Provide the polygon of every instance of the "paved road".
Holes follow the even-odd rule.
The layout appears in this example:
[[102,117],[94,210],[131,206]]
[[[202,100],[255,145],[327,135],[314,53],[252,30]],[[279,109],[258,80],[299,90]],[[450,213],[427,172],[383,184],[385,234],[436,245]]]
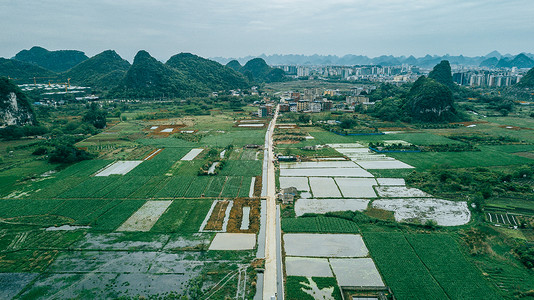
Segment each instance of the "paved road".
[[[265,245],[265,267],[263,289],[263,300],[271,300],[278,292],[278,281],[283,279],[278,277],[277,268],[279,264],[277,260],[279,256],[277,252],[278,247],[277,234],[277,213],[275,193],[275,176],[273,146],[273,134],[278,114],[278,105],[275,114],[270,124],[266,134],[265,144],[264,167],[263,188],[265,193],[267,213],[265,232],[266,232]],[[283,294],[276,297],[283,300]]]

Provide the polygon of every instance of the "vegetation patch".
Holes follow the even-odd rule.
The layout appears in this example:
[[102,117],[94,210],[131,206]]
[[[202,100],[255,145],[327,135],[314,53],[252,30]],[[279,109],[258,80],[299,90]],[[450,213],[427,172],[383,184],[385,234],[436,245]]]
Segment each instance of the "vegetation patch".
[[[230,214],[227,227],[227,232],[236,233],[256,233],[259,231],[260,221],[260,200],[244,199],[240,198],[233,200],[233,205]],[[243,208],[248,207],[250,208],[249,223],[249,228],[245,230],[240,229],[241,225],[243,221]]]
[[286,298],[291,300],[312,299],[333,299],[340,300],[342,299],[340,291],[335,278],[331,277],[313,277],[291,276],[286,277]]

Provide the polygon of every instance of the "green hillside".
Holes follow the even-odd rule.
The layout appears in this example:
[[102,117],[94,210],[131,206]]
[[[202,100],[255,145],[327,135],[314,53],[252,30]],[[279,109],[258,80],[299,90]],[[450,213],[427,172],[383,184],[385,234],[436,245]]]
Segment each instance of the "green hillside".
[[54,77],[57,75],[55,73],[49,70],[43,68],[36,65],[12,59],[0,58],[0,76],[8,77],[14,79],[17,84],[26,83],[33,83],[33,77]]
[[63,74],[67,78],[71,78],[71,83],[103,89],[107,90],[116,87],[120,82],[130,67],[129,62],[123,59],[113,50],[106,50],[77,65]]

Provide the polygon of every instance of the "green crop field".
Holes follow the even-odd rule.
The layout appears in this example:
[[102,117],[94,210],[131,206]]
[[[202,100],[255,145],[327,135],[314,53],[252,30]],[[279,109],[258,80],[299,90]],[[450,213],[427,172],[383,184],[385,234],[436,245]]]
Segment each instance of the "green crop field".
[[68,224],[85,225],[89,225],[92,229],[101,230],[113,230],[123,222],[145,202],[144,200],[100,200],[94,199],[46,200],[12,199],[2,199],[0,202],[0,217],[19,224],[48,226]]
[[481,272],[468,262],[463,255],[454,239],[447,234],[406,234],[395,232],[386,233],[382,232],[363,232],[365,242],[387,285],[391,287],[397,299],[500,299],[495,290],[482,277]]
[[157,232],[197,233],[203,221],[211,206],[212,201],[208,200],[201,200],[195,199],[193,200],[174,200],[165,213],[163,214],[152,228],[151,232]]
[[113,207],[104,212],[90,222],[91,228],[95,230],[107,231],[111,231],[116,229],[146,202],[145,200],[124,200],[121,201]]
[[163,175],[179,160],[192,149],[186,148],[169,147],[163,149],[160,153],[156,155],[151,159],[143,162],[124,176],[152,176]]
[[257,155],[258,151],[250,149],[245,149],[241,152],[241,156],[238,158],[241,160],[256,160]]
[[191,183],[187,191],[184,196],[187,198],[196,198],[201,197],[204,193],[207,187],[212,179],[212,177],[206,176],[197,176]]
[[117,180],[119,183],[105,195],[105,198],[111,198],[109,199],[118,198],[126,198],[128,197],[141,186],[145,184],[151,178],[148,176],[132,176],[130,177],[124,177]]
[[419,169],[424,170],[432,168],[433,166],[446,164],[454,168],[481,167],[514,165],[534,163],[534,160],[503,152],[487,147],[479,152],[432,152],[410,153],[390,153],[387,155],[402,161]]
[[165,198],[182,197],[185,193],[192,181],[194,177],[188,176],[172,176],[166,183],[154,196],[156,198]]
[[452,237],[446,234],[407,234],[406,237],[420,259],[433,276],[439,283],[446,293],[452,299],[473,299],[477,298],[488,299],[499,299],[495,291],[482,277],[481,272],[468,262],[458,247],[458,245]]
[[486,120],[486,121],[499,124],[502,125],[514,126],[528,128],[534,129],[534,119],[532,118],[507,117],[489,117],[484,119]]
[[19,199],[0,199],[0,217],[5,218],[9,218],[21,216],[43,215],[46,214],[57,207],[62,204],[63,201],[53,200],[41,200]]
[[53,215],[57,215],[73,219],[75,224],[82,225],[88,225],[95,219],[103,213],[108,210],[117,205],[121,201],[117,200],[110,200],[84,199],[82,200],[74,199],[72,200],[64,201],[61,205],[49,213]]
[[395,296],[398,300],[407,299],[448,299],[446,294],[421,261],[402,233],[380,233],[376,232],[370,233],[364,232],[363,235],[364,240],[386,284],[392,289]]
[[235,177],[228,177],[221,194],[221,197],[225,197],[230,198],[237,197],[241,187],[242,187],[242,183],[246,177],[237,176]]
[[265,134],[265,130],[249,129],[245,129],[241,130],[237,130],[228,132],[221,134],[217,134],[209,135],[201,139],[201,144],[203,145],[213,147],[225,147],[229,145],[234,145],[234,147],[241,147],[248,144],[257,144],[262,145],[264,142]]
[[223,176],[215,176],[217,177],[213,177],[213,178],[207,186],[205,191],[204,192],[205,196],[208,197],[219,197],[220,194],[225,184],[227,178]]
[[282,230],[287,233],[292,232],[301,232],[334,233],[359,233],[359,229],[355,222],[339,218],[329,217],[318,216],[320,217],[310,217],[288,218],[284,218],[282,221]]
[[116,176],[108,176],[106,177],[90,177],[78,185],[62,193],[57,196],[59,198],[91,198],[93,194],[97,193],[103,189],[105,189],[107,185],[113,184],[116,180]]
[[166,176],[152,176],[142,185],[137,187],[137,188],[133,193],[128,196],[131,198],[151,198],[161,189],[162,189],[171,178],[172,177]]
[[220,175],[231,176],[249,176],[251,177],[256,176],[260,176],[262,172],[262,161],[258,160],[258,161],[254,160],[252,161],[238,160],[234,161],[230,160],[225,163],[224,167],[220,170]]
[[421,145],[444,144],[461,144],[461,142],[444,137],[440,135],[425,132],[423,133],[402,133],[391,135],[385,135],[383,140],[403,140],[410,143],[417,145]]

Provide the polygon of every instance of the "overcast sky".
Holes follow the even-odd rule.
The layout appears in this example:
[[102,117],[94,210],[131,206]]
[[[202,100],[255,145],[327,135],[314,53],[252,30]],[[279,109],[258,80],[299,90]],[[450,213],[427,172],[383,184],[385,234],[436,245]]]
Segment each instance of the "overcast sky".
[[82,50],[90,57],[106,49],[114,49],[123,57],[131,61],[138,50],[144,49],[163,62],[178,52],[190,52],[205,57],[237,57],[263,54],[329,54],[336,55],[355,54],[373,57],[381,55],[407,55],[444,54],[473,56],[484,55],[494,50],[504,53],[534,52],[534,0],[236,0],[89,0],[0,0],[0,56],[10,58],[20,51],[38,45],[50,50],[67,49]]

